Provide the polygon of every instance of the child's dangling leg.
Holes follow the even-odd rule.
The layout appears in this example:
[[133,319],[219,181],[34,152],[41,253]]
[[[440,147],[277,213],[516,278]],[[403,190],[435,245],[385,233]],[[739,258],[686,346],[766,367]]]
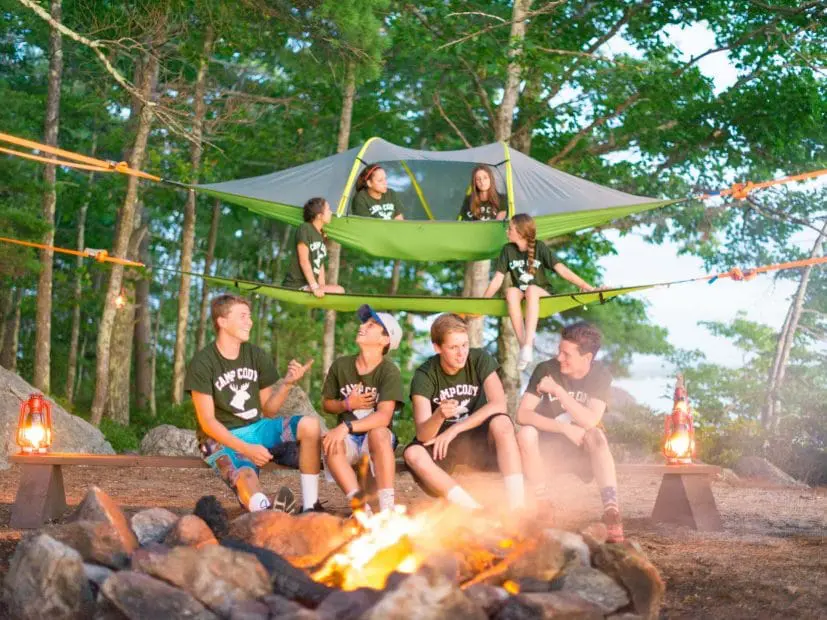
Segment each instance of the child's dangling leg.
[[522,291],[515,287],[510,287],[506,289],[505,294],[510,319],[516,335],[519,344],[522,347],[524,343],[525,333],[521,304],[523,297]]

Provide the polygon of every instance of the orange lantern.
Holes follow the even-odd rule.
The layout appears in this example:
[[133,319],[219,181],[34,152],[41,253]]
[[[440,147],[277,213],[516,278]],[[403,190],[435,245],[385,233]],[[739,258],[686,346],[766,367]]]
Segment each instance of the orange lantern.
[[47,452],[52,442],[52,427],[51,408],[49,402],[45,400],[42,394],[36,393],[31,395],[29,399],[21,404],[17,436],[17,442],[22,451],[28,453],[36,452],[41,453]]
[[663,452],[668,464],[691,464],[695,451],[695,445],[694,428],[692,412],[687,397],[687,393],[682,375],[678,375],[674,395],[672,412],[665,417]]

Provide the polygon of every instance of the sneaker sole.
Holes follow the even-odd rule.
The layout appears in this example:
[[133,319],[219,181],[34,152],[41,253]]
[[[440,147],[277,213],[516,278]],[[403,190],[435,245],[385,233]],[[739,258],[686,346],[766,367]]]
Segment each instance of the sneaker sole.
[[274,498],[272,509],[290,514],[295,514],[298,506],[293,492],[288,487],[281,487]]

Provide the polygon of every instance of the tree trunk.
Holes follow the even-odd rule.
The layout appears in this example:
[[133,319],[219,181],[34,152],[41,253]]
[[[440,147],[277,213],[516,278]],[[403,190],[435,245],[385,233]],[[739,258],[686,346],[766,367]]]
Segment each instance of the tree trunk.
[[2,352],[5,338],[5,326],[7,318],[11,313],[13,301],[13,289],[9,280],[3,280],[2,283],[3,287],[0,291],[0,352]]
[[11,308],[9,313],[5,318],[3,326],[4,335],[3,342],[3,347],[0,351],[0,365],[15,373],[17,369],[17,358],[19,338],[19,332],[21,317],[22,293],[22,287],[17,286],[12,294]]
[[[284,225],[282,238],[277,251],[273,267],[273,282],[279,284],[281,280],[284,251],[290,237],[290,226]],[[276,322],[271,323],[271,354],[276,368],[280,368],[279,343],[279,330]]]
[[[50,366],[53,269],[54,255],[52,250],[41,250],[41,269],[38,283],[33,383],[35,387],[45,393],[50,393]],[[61,33],[52,26],[49,37],[49,69],[47,103],[44,137],[44,144],[57,147],[58,141],[61,81],[63,65],[62,42]],[[46,164],[43,175],[44,189],[42,205],[43,218],[48,228],[42,243],[49,246],[54,244],[54,231],[56,200],[56,166]],[[50,14],[56,22],[61,22],[62,0],[51,0]]]
[[[178,311],[174,352],[172,398],[173,404],[179,404],[183,401],[184,389],[187,324],[189,313],[191,278],[189,274],[191,270],[195,231],[196,209],[196,194],[192,190],[187,193],[184,215],[184,221],[182,233],[181,270],[181,278],[178,299]],[[206,33],[196,79],[194,94],[194,116],[190,156],[192,175],[191,183],[198,183],[203,147],[202,137],[206,108],[204,97],[209,56],[213,45],[214,33],[212,27],[208,25]]]
[[[101,319],[99,325],[96,353],[95,393],[91,409],[90,422],[96,426],[99,425],[109,398],[109,370],[112,333],[117,311],[114,300],[119,295],[123,280],[124,270],[122,266],[114,264],[111,271]],[[127,180],[127,190],[123,206],[120,212],[115,241],[112,254],[120,259],[126,256],[133,227],[134,213],[138,195],[138,178],[130,175]],[[135,139],[129,158],[129,168],[138,169],[142,167],[154,113],[152,106],[144,105],[135,110],[138,117]],[[140,91],[147,100],[152,96],[157,79],[158,65],[158,45],[148,53],[140,74]]]
[[[66,379],[64,392],[68,403],[72,404],[75,392],[74,388],[77,374],[78,356],[78,349],[80,337],[81,317],[81,308],[83,265],[83,257],[79,256],[76,259],[76,270],[74,275],[73,298],[73,311]],[[90,172],[88,176],[89,187],[78,215],[77,246],[78,251],[83,251],[85,246],[85,233],[87,214],[92,195],[92,184],[94,180],[94,173]],[[92,158],[96,155],[97,139],[97,133],[93,133],[91,151]]]
[[[134,347],[136,408],[140,410],[148,410],[152,387],[150,362],[152,343],[152,324],[150,304],[150,276],[141,274],[137,279],[135,286],[135,308]],[[141,212],[142,227],[145,231],[138,247],[137,259],[149,266],[149,243],[150,237],[148,233],[149,221],[146,207],[142,204]]]
[[[204,266],[204,273],[209,275],[214,257],[219,222],[221,210],[221,203],[219,199],[215,199],[212,211],[206,256]],[[209,308],[209,288],[205,279],[202,284],[199,320],[196,337],[196,350],[202,350],[206,344],[206,330]]]
[[[347,150],[350,136],[356,84],[356,72],[355,61],[351,59],[347,62],[337,144],[337,153],[341,153]],[[334,359],[335,347],[336,311],[332,310],[325,311],[322,351],[322,377],[325,377]],[[331,241],[328,245],[328,264],[326,272],[326,282],[330,284],[338,284],[341,252],[341,247],[338,243]]]
[[84,334],[80,347],[78,358],[77,373],[77,379],[73,387],[72,400],[76,400],[82,384],[85,365],[85,355],[88,342],[88,338],[87,334]]
[[148,409],[152,417],[157,417],[156,384],[157,355],[159,346],[159,337],[161,320],[162,314],[160,306],[156,318],[152,343],[150,363],[150,389],[149,394]]
[[[789,309],[786,320],[777,342],[775,358],[770,376],[765,406],[762,412],[762,426],[770,431],[776,429],[780,420],[782,405],[780,396],[785,378],[786,370],[798,325],[802,313],[809,281],[813,267],[808,266],[803,269],[798,288]],[[827,221],[823,226],[810,254],[810,258],[818,257],[822,252],[823,243],[827,234]]]

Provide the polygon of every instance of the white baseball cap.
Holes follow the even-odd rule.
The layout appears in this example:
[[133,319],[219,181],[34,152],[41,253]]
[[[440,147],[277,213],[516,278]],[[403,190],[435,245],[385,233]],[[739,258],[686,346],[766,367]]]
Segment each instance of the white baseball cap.
[[402,330],[398,322],[391,314],[382,312],[376,313],[368,304],[364,304],[357,310],[357,314],[362,324],[372,318],[383,327],[389,336],[390,341],[389,346],[390,351],[398,348],[403,334]]

